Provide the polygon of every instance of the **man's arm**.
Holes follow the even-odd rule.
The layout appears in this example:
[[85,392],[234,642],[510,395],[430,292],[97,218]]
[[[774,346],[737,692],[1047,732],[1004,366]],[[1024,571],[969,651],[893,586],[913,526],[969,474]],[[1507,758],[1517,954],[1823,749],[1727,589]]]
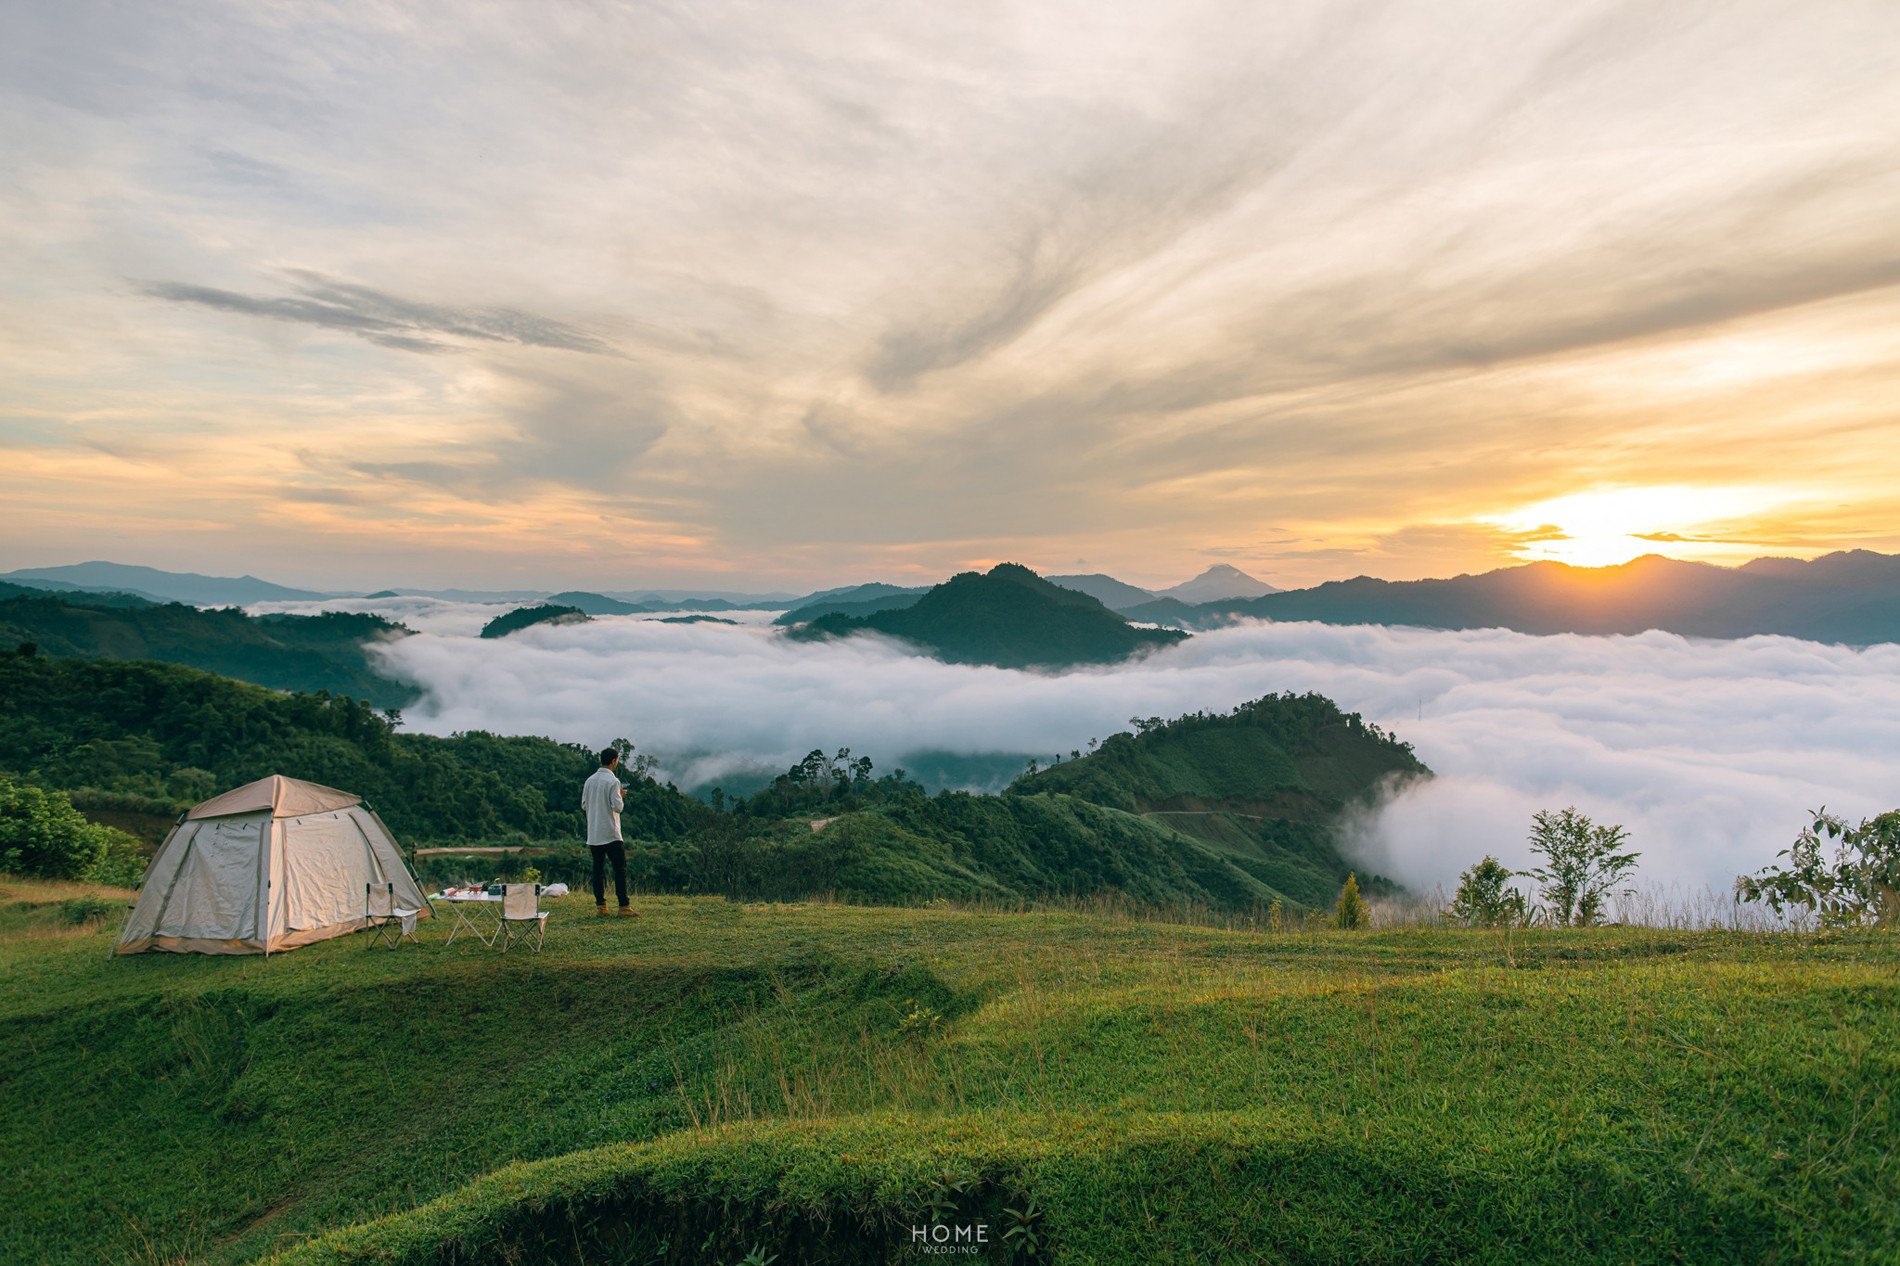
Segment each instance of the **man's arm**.
[[611,802],[613,811],[617,814],[623,811],[624,803],[623,786],[616,777],[613,785]]

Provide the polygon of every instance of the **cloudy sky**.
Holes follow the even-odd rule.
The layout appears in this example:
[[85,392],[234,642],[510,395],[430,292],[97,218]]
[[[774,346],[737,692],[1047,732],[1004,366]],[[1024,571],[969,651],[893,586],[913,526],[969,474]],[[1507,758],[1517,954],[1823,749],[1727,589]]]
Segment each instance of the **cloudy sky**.
[[318,585],[801,585],[926,578],[999,558],[1164,584],[1224,560],[1286,585],[1357,573],[1418,577],[1541,557],[1612,563],[1643,548],[1714,560],[1900,544],[1900,7],[1890,0],[1193,4],[1035,3],[239,4],[16,0],[0,8],[0,568],[104,558]]

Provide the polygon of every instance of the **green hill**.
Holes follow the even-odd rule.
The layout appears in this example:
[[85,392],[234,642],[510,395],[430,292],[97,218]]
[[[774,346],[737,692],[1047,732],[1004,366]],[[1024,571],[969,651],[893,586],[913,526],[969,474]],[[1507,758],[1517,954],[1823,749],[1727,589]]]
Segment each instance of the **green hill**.
[[[1258,910],[1280,898],[1293,910],[1329,904],[1349,868],[1333,836],[1338,812],[1391,774],[1423,771],[1407,750],[1315,696],[1262,699],[1229,717],[1197,717],[1110,739],[1096,755],[1022,780],[1006,794],[927,793],[900,772],[877,778],[869,762],[812,757],[753,796],[709,808],[649,779],[633,782],[624,823],[633,871],[650,890],[784,900],[826,895],[857,902],[912,904],[937,899],[983,899],[1016,906],[1054,899],[1103,898],[1151,909]],[[19,705],[0,715],[0,769],[70,792],[87,812],[144,833],[190,802],[273,772],[362,792],[408,845],[547,845],[558,851],[535,862],[547,878],[577,882],[586,871],[577,788],[595,766],[591,747],[473,732],[447,738],[405,733],[365,704],[342,696],[284,695],[175,666],[0,655],[0,694]],[[145,814],[144,824],[107,815]]]
[[[635,862],[650,885],[670,891],[720,891],[739,899],[791,899],[818,894],[890,905],[939,898],[1024,903],[1053,898],[1109,897],[1146,908],[1249,911],[1281,899],[1293,910],[1328,906],[1352,865],[1338,850],[1337,825],[1348,806],[1368,801],[1391,780],[1429,775],[1410,748],[1318,695],[1280,695],[1257,700],[1227,713],[1139,721],[1139,733],[1113,735],[1093,754],[1024,776],[1002,796],[945,791],[931,797],[899,772],[877,779],[868,760],[817,752],[755,795],[736,802],[731,818],[693,842],[690,855],[670,846],[643,850]],[[1361,876],[1373,893],[1392,890],[1378,875]],[[704,868],[708,850],[717,850],[718,867]]]
[[206,610],[178,603],[152,604],[127,595],[41,594],[0,598],[0,650],[31,643],[44,655],[98,659],[150,659],[185,665],[282,690],[327,691],[359,697],[384,708],[404,707],[417,697],[414,688],[383,676],[367,648],[370,642],[409,635],[407,627],[373,615],[335,612],[309,616],[285,615],[250,616],[234,608]]
[[915,605],[922,593],[901,591],[857,600],[835,599],[821,599],[784,612],[774,619],[773,624],[787,627],[807,623],[825,616],[838,616],[858,618],[886,611],[900,610]]
[[560,624],[585,622],[593,617],[576,607],[550,604],[541,604],[512,610],[488,621],[478,635],[483,638],[499,638],[538,624]]
[[1000,564],[987,573],[961,572],[903,608],[854,617],[841,614],[824,615],[794,629],[791,636],[809,638],[844,636],[868,631],[902,639],[947,662],[1018,668],[1062,668],[1085,664],[1112,663],[1180,641],[1185,635],[1178,631],[1136,628],[1092,597],[1051,584],[1028,569],[1015,564]]
[[586,591],[567,591],[552,595],[546,601],[548,605],[577,610],[590,616],[638,614],[651,612],[662,608],[627,602],[600,594]]
[[[1349,806],[1367,803],[1392,782],[1430,775],[1408,746],[1321,696],[1284,694],[1251,701],[1228,713],[1197,713],[1164,723],[1160,718],[1137,719],[1135,732],[1109,736],[1094,753],[1024,776],[1012,791],[1071,797],[1128,813],[1186,836],[1299,905],[1318,906],[1330,901],[1351,865],[1338,851],[1337,824]],[[1377,876],[1362,876],[1376,892],[1387,886]]]
[[[85,808],[135,797],[175,812],[213,793],[275,772],[355,791],[370,800],[404,845],[583,840],[578,788],[597,765],[592,748],[540,738],[504,737],[477,731],[446,738],[398,732],[390,720],[356,698],[280,693],[181,667],[147,662],[63,660],[0,653],[0,769],[61,789],[96,793],[79,801]],[[628,788],[627,831],[654,840],[679,839],[712,813],[671,788],[642,779]]]
[[[0,880],[0,1151],[7,1159],[0,1243],[16,1262],[432,1266],[483,1262],[644,1263],[861,1263],[913,1260],[912,1227],[985,1227],[985,1262],[1159,1263],[1883,1262],[1900,1239],[1900,1120],[1890,1108],[1900,1064],[1900,992],[1891,937],[1620,930],[1271,932],[1170,925],[1095,915],[735,904],[716,899],[640,897],[641,920],[595,920],[584,896],[554,900],[543,953],[501,955],[430,920],[418,948],[370,952],[353,936],[270,958],[107,956],[117,902]],[[1010,1253],[1016,1227],[1035,1233],[1035,1254]]]

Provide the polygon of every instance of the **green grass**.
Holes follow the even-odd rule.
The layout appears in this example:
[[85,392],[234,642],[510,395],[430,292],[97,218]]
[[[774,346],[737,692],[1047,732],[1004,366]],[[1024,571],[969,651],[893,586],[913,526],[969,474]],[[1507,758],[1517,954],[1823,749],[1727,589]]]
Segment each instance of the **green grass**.
[[756,1244],[790,1262],[909,1260],[908,1228],[937,1214],[1003,1232],[1030,1200],[1044,1260],[1071,1262],[1890,1261],[1900,1233],[1895,1087],[1900,1067],[1900,949],[1891,938],[1646,931],[1251,933],[1094,915],[642,899],[643,920],[595,920],[581,899],[557,901],[545,953],[502,957],[425,925],[423,947],[372,953],[355,937],[263,959],[105,955],[113,927],[80,917],[84,892],[0,881],[0,1242],[9,1260],[175,1262],[738,1261]]

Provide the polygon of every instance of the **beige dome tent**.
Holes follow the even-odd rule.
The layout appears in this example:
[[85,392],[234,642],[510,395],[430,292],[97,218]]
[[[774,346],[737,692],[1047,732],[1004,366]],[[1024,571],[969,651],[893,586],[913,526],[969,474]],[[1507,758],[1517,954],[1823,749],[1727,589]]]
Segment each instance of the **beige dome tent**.
[[153,950],[226,954],[269,953],[352,932],[364,926],[368,884],[393,884],[395,904],[431,912],[386,826],[355,794],[282,776],[271,776],[214,797],[185,813],[156,852],[116,949],[121,955]]

